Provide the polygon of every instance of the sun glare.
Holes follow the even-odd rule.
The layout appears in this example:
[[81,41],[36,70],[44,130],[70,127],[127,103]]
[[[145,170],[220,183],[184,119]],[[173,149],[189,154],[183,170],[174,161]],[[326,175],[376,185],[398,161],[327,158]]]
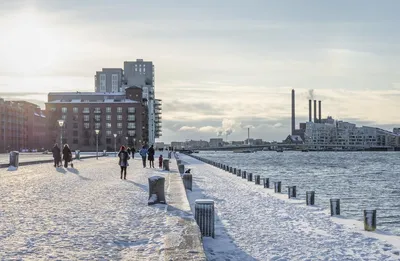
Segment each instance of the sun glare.
[[5,41],[8,47],[5,59],[6,59],[10,70],[18,73],[29,74],[36,74],[39,72],[46,70],[50,70],[52,65],[53,65],[57,54],[57,45],[56,34],[51,28],[50,24],[46,23],[46,20],[38,14],[33,11],[24,11],[13,16],[8,20],[9,24],[7,30]]

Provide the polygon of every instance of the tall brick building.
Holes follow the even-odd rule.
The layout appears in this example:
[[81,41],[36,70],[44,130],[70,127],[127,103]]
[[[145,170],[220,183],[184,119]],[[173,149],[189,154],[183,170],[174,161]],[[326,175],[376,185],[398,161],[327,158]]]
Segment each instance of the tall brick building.
[[[142,89],[138,87],[129,87],[122,93],[77,92],[73,93],[67,92],[49,93],[46,105],[46,110],[48,114],[49,146],[55,142],[60,143],[60,137],[62,131],[63,143],[68,143],[72,150],[91,151],[95,151],[97,138],[95,130],[99,130],[98,139],[99,150],[114,151],[114,145],[117,144],[117,150],[121,144],[138,147],[148,142],[147,100],[142,98]],[[64,127],[59,127],[58,120],[65,120]],[[117,135],[116,140],[113,134]]]

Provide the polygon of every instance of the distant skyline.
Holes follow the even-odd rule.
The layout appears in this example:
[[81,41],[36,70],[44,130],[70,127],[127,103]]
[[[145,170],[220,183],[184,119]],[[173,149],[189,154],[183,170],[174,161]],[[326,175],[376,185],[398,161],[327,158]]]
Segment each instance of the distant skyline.
[[368,125],[389,129],[400,126],[399,108],[400,86],[400,38],[398,10],[400,5],[399,1],[295,1],[213,1],[209,0],[199,1],[138,1],[134,0],[104,1],[52,1],[48,0],[24,1],[0,1],[0,97],[7,99],[24,99],[43,105],[49,91],[94,91],[94,73],[104,67],[123,67],[123,61],[140,58],[153,61],[155,66],[156,96],[163,100],[163,135],[160,141],[195,139],[207,140],[216,136],[219,129],[233,130],[228,140],[243,140],[247,138],[247,127],[251,126],[251,137],[267,140],[283,140],[290,132],[290,89],[296,89],[296,123],[307,120],[308,108],[307,96],[309,89],[314,89],[316,98],[322,101],[322,115],[353,122],[359,125]]

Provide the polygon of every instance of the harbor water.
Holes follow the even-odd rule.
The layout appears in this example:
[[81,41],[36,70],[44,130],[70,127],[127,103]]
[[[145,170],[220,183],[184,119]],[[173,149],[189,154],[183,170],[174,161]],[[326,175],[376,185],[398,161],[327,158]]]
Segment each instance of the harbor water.
[[377,228],[400,236],[400,153],[396,152],[307,152],[287,151],[280,153],[273,151],[261,151],[253,153],[234,153],[230,151],[203,151],[196,155],[238,168],[257,175],[270,178],[270,182],[277,181],[282,181],[282,193],[287,193],[286,186],[297,186],[297,198],[305,199],[306,191],[315,190],[315,204],[329,209],[329,198],[339,198],[341,202],[341,215],[351,219],[363,220],[363,209],[377,209]]

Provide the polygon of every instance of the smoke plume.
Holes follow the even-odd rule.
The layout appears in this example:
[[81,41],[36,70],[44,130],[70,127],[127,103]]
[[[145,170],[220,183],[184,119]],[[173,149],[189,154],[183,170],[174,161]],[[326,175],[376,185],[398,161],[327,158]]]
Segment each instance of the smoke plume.
[[314,100],[315,99],[314,90],[315,89],[310,89],[308,92],[308,99],[310,100]]

